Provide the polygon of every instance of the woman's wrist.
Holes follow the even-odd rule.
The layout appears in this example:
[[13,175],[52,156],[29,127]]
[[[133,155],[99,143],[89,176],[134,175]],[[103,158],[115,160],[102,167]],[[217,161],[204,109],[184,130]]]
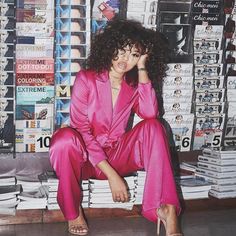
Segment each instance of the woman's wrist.
[[138,69],[136,70],[141,71],[146,71],[146,68],[144,67],[138,67]]

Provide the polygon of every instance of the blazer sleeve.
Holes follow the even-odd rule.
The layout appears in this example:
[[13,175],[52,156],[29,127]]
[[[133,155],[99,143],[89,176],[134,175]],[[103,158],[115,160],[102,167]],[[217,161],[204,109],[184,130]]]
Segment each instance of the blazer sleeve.
[[158,104],[155,92],[152,86],[151,82],[147,83],[139,83],[137,88],[138,94],[137,98],[133,107],[134,110],[138,115],[139,116],[144,119],[157,118],[158,114],[159,116]]
[[102,160],[107,159],[106,155],[101,146],[96,140],[91,131],[91,125],[88,119],[88,98],[90,90],[88,86],[88,81],[86,77],[85,71],[80,71],[77,75],[75,82],[73,86],[71,101],[70,108],[70,126],[78,131],[81,135],[85,143],[87,150],[88,154],[88,158],[94,167]]

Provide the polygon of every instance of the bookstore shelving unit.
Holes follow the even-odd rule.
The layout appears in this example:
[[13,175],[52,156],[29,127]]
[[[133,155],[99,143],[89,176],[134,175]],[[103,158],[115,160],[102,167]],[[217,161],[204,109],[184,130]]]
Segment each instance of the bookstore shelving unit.
[[[4,158],[0,157],[0,161],[5,161],[16,156],[12,163],[22,158],[22,165],[26,164],[25,159],[33,159],[40,168],[48,168],[50,165],[47,157],[48,143],[54,128],[59,128],[67,125],[69,114],[68,110],[71,88],[77,71],[83,61],[87,57],[91,35],[101,26],[105,24],[106,20],[98,10],[90,9],[90,2],[95,6],[99,5],[101,1],[75,0],[53,0],[43,1],[37,7],[42,7],[43,3],[51,3],[45,10],[47,18],[43,19],[43,14],[36,17],[32,11],[26,11],[30,16],[25,23],[27,15],[23,9],[27,1],[1,0],[1,27],[0,31],[1,37],[1,56],[5,57],[0,68],[1,76],[1,86],[5,86],[9,91],[16,91],[17,100],[13,92],[11,98],[1,94],[1,100],[13,105],[7,110],[1,110],[0,119],[4,119],[3,114],[7,114],[8,119],[2,128],[0,147],[3,151]],[[207,9],[199,9],[200,4],[194,5],[197,0],[181,1],[171,1],[166,5],[166,1],[136,0],[128,0],[124,1],[111,1],[116,12],[120,6],[120,16],[142,21],[145,26],[154,29],[158,27],[168,37],[175,40],[170,43],[175,54],[173,63],[182,63],[195,69],[191,71],[192,75],[183,74],[183,78],[195,80],[195,84],[188,88],[188,94],[194,94],[192,101],[193,106],[187,115],[192,119],[191,127],[182,125],[181,131],[171,119],[170,125],[177,133],[173,137],[175,143],[179,148],[178,152],[174,152],[172,156],[175,171],[179,173],[178,164],[182,161],[196,161],[201,151],[198,145],[207,144],[219,146],[220,144],[229,145],[235,144],[233,133],[236,128],[235,115],[235,77],[236,73],[235,66],[235,54],[236,44],[235,33],[231,32],[230,23],[235,20],[235,7],[222,6],[225,1],[214,1],[215,5],[212,10],[209,5]],[[215,91],[216,87],[224,90],[228,86],[229,97],[227,102],[221,93],[213,93],[221,99],[217,104],[209,108],[208,112],[214,109],[218,109],[221,119],[213,117],[212,125],[220,121],[220,128],[216,135],[196,131],[203,123],[208,126],[204,104],[200,104],[199,97],[203,97],[202,91],[198,90],[198,85],[205,89],[207,85],[200,75],[209,75],[200,62],[208,62],[208,66],[217,72],[217,78],[210,77],[207,81],[211,83],[210,90]],[[37,120],[26,123],[27,117],[34,114],[33,107],[35,100],[29,105],[21,92],[26,91],[25,86],[44,86],[46,85],[19,83],[30,78],[29,74],[38,79],[43,79],[47,80],[48,94],[56,93],[55,100],[52,104],[52,99],[36,110],[47,118],[47,122]],[[65,220],[60,210],[17,210],[15,217],[5,215],[0,217],[0,225],[9,224],[61,222]],[[236,208],[236,199],[218,199],[211,197],[209,199],[181,201],[184,211],[213,210]],[[207,61],[198,45],[204,47],[201,36],[204,37],[206,32],[200,30],[203,34],[193,35],[194,26],[203,24],[197,14],[215,14],[215,20],[208,23],[213,26],[213,34],[218,32],[223,39],[212,38],[208,40],[210,49],[214,51],[208,54],[212,59]],[[140,216],[141,205],[135,205],[133,210],[115,209],[85,209],[86,217],[135,217]],[[23,44],[34,44],[35,36],[33,31],[28,31],[28,38],[24,38],[25,32],[31,24],[40,28],[43,23],[37,24],[35,20],[46,20],[48,36],[45,40],[39,35],[38,44],[47,42],[48,46],[43,49],[32,46],[28,47]],[[35,65],[26,58],[31,54],[33,57],[36,50],[45,61],[37,59],[37,63],[41,63],[41,69],[33,74],[26,70],[21,69],[21,63]],[[13,47],[16,54],[16,71],[13,70],[13,54],[9,55],[5,52],[10,52]],[[165,92],[168,97],[173,88],[167,86]],[[32,112],[21,114],[20,110],[30,108]],[[189,132],[183,135],[177,132],[182,131],[187,127]],[[42,63],[46,63],[49,70],[43,70]],[[73,25],[77,31],[71,34],[70,30]],[[4,128],[9,128],[8,133],[4,136]],[[53,23],[53,13],[56,18],[56,24]],[[53,127],[53,119],[56,120],[56,127]],[[33,135],[37,138],[33,140],[28,139]],[[51,34],[55,26],[55,37]],[[29,1],[27,8],[35,1]],[[227,82],[226,75],[231,77]],[[76,6],[78,2],[82,2],[80,6]],[[219,64],[213,66],[212,61]],[[90,10],[95,14],[90,16]],[[174,117],[171,112],[168,117]],[[0,173],[4,166],[3,164],[0,168]],[[26,53],[26,49],[30,50],[30,53]],[[43,113],[47,107],[47,114]],[[53,6],[57,6],[55,12]],[[52,48],[56,53],[52,54]],[[223,50],[228,51],[224,55]],[[39,143],[33,143],[36,139]],[[184,105],[187,101],[182,101]],[[178,141],[177,137],[183,141]]]

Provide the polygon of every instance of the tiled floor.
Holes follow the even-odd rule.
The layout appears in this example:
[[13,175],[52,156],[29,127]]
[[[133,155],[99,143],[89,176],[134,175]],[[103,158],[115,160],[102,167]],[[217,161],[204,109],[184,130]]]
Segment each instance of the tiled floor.
[[[184,213],[181,219],[181,223],[183,230],[185,236],[236,236],[236,209],[231,209],[229,210],[224,210],[197,212],[192,212]],[[154,236],[156,231],[156,227],[154,223],[148,221],[141,217],[135,218],[118,218],[94,219],[96,218],[89,219],[90,231],[89,236]],[[54,223],[52,224],[34,224],[16,225],[0,226],[0,235],[3,236],[63,236],[70,235],[67,231],[67,223]],[[165,235],[163,230],[161,235]]]

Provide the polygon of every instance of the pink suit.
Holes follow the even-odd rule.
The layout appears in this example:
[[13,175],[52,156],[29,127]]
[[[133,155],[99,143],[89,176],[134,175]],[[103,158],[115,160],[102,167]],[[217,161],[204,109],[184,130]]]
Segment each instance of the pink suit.
[[[179,213],[180,208],[171,166],[169,150],[165,132],[162,125],[157,118],[158,112],[157,102],[155,92],[150,83],[144,84],[139,83],[137,88],[130,87],[124,78],[116,103],[113,110],[112,103],[111,86],[107,71],[99,74],[92,71],[86,71],[82,70],[78,73],[73,87],[73,91],[71,100],[70,117],[71,127],[62,128],[56,131],[53,136],[50,147],[50,161],[59,178],[58,197],[59,204],[64,215],[67,220],[75,219],[79,214],[79,206],[82,200],[80,184],[81,180],[92,177],[100,179],[105,179],[104,174],[95,166],[101,161],[106,159],[115,170],[122,176],[144,168],[147,173],[144,192],[142,208],[142,212],[145,217],[152,221],[157,221],[156,210],[161,204],[170,204],[175,205]],[[143,120],[131,130],[125,133],[128,120],[132,110],[138,114]]]

